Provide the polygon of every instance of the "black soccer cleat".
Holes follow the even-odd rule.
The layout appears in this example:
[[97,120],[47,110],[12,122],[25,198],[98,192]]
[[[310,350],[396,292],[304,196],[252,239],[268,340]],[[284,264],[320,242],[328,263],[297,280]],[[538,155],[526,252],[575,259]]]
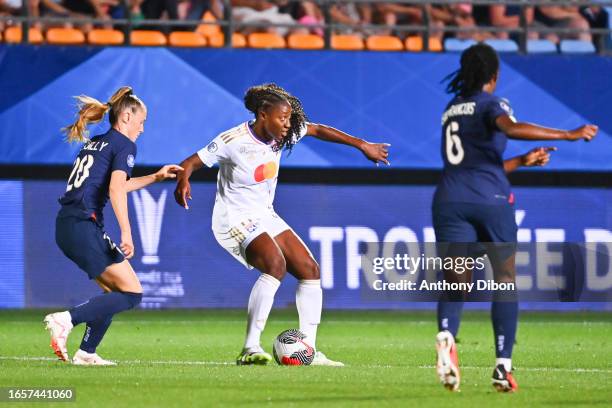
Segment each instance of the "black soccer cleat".
[[505,367],[501,363],[495,367],[493,372],[492,379],[492,384],[498,392],[516,392],[518,389],[518,385],[513,377],[511,372],[506,371]]

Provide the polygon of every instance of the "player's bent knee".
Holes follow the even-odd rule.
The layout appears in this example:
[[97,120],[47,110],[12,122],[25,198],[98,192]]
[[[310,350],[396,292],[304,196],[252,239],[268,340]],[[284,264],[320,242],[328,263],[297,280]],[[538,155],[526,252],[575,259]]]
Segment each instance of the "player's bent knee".
[[311,257],[307,262],[305,268],[306,273],[303,279],[307,279],[316,280],[320,279],[320,271],[318,263],[313,259]]
[[287,270],[286,269],[286,264],[284,258],[280,257],[278,258],[280,259],[276,259],[271,262],[270,262],[267,273],[279,280],[279,281],[283,279],[286,274]]
[[134,308],[140,304],[142,300],[143,295],[142,293],[122,292],[126,297],[130,305],[130,309]]
[[134,293],[138,293],[142,294],[143,290],[140,282],[135,272],[127,260],[120,263],[111,265],[99,276],[97,280],[114,291]]

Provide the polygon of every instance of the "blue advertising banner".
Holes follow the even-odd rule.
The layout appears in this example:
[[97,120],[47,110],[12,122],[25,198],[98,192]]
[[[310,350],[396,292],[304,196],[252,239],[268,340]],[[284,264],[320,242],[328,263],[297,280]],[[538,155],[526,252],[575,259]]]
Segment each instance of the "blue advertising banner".
[[[308,245],[320,265],[325,307],[343,309],[386,309],[428,307],[432,305],[364,298],[361,255],[367,242],[411,242],[421,244],[435,239],[431,221],[430,205],[434,187],[306,185],[282,184],[277,191],[276,210]],[[145,288],[144,308],[245,307],[252,284],[258,276],[257,271],[248,271],[217,244],[211,231],[211,216],[216,186],[211,183],[193,183],[193,202],[188,211],[175,204],[172,195],[174,184],[167,183],[130,193],[130,210],[136,255],[131,262]],[[5,183],[15,196],[23,192],[23,258],[25,272],[24,307],[64,307],[77,304],[100,289],[60,253],[54,242],[54,221],[58,206],[54,198],[61,196],[66,184],[58,181],[26,181]],[[602,189],[516,188],[516,217],[519,227],[518,238],[520,242],[600,242],[602,251],[611,253],[612,231],[612,192]],[[533,293],[556,291],[547,282],[555,263],[537,252],[517,255],[518,288]],[[611,303],[586,294],[581,300],[600,303],[547,303],[546,308],[579,308],[610,309]],[[276,296],[275,305],[279,307],[292,306],[295,301],[295,279],[288,276]],[[612,288],[612,264],[607,263],[592,276],[608,294]],[[3,300],[20,295],[18,285],[10,287],[0,284],[0,306],[5,307],[21,307]],[[117,241],[120,234],[108,208],[106,231]],[[19,265],[9,271],[9,276],[18,276]],[[0,259],[0,265],[9,265],[5,259]]]
[[[74,120],[75,108],[74,95],[87,94],[105,102],[118,87],[130,84],[149,107],[144,133],[139,142],[137,164],[154,165],[180,161],[204,146],[218,134],[252,117],[243,105],[243,95],[248,87],[267,82],[276,82],[300,98],[311,121],[330,125],[371,141],[386,142],[392,145],[390,160],[395,168],[440,168],[441,115],[450,99],[441,80],[458,67],[459,54],[455,53],[411,53],[213,49],[49,47],[0,46],[0,134],[12,136],[0,138],[0,164],[71,164],[79,147],[62,142],[60,129]],[[548,167],[552,170],[612,170],[608,152],[612,151],[612,58],[599,56],[527,55],[501,55],[500,79],[496,93],[510,101],[517,119],[558,128],[573,128],[592,122],[600,126],[600,135],[590,143],[555,143],[559,147]],[[284,165],[299,167],[368,167],[368,163],[357,150],[306,138],[285,161]],[[509,158],[534,147],[526,142],[513,141],[507,145]],[[92,129],[92,134],[104,132],[108,127],[107,120]]]
[[0,308],[21,308],[25,305],[24,292],[24,248],[23,183],[18,181],[0,181]]

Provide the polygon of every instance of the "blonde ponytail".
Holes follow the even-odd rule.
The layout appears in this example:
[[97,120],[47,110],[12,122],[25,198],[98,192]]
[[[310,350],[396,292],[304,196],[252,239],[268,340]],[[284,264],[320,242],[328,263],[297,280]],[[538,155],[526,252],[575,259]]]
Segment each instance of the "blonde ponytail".
[[67,142],[84,142],[88,140],[88,133],[87,126],[92,123],[97,123],[101,121],[106,113],[110,108],[110,106],[101,102],[94,98],[85,95],[81,95],[76,97],[79,109],[76,121],[72,124],[62,129],[62,130],[66,135]]
[[100,122],[108,111],[111,110],[110,119],[111,125],[114,125],[118,116],[124,109],[136,106],[144,108],[144,104],[132,92],[132,87],[125,86],[116,91],[111,97],[108,103],[103,103],[94,98],[85,95],[81,95],[76,97],[79,109],[76,121],[72,124],[62,129],[65,134],[68,142],[84,142],[88,140],[88,134],[87,125]]

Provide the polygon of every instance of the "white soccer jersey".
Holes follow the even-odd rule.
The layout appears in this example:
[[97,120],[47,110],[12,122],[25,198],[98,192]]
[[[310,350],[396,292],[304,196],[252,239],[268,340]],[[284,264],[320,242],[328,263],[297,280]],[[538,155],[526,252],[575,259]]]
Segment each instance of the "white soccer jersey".
[[[273,150],[272,143],[267,144],[257,139],[250,129],[249,123],[245,122],[220,134],[197,153],[204,164],[211,167],[218,162],[220,168],[218,173],[215,206],[213,214],[213,228],[231,226],[244,219],[246,214],[257,216],[268,212],[273,212],[273,203],[277,181],[281,152]],[[300,133],[299,140],[307,133],[306,125]]]

